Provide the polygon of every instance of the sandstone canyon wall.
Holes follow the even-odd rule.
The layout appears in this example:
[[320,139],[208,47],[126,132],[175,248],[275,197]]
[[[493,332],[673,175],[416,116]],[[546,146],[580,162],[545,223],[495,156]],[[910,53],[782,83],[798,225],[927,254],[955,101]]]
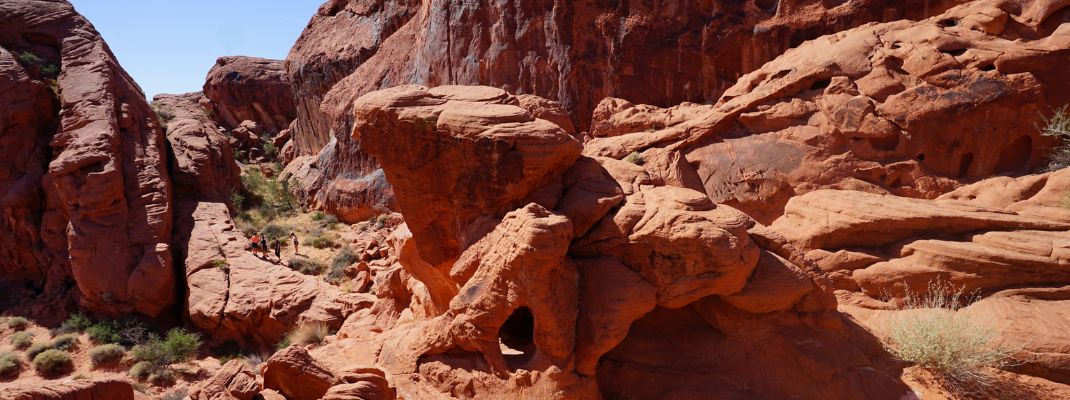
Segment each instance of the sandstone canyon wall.
[[0,177],[3,190],[2,227],[5,239],[0,242],[0,267],[6,280],[13,280],[16,287],[26,278],[34,296],[46,291],[65,291],[70,283],[77,284],[80,303],[92,311],[115,315],[135,312],[155,317],[174,302],[175,284],[171,254],[172,184],[168,173],[163,131],[139,87],[120,67],[97,31],[66,2],[42,1],[4,1],[0,3],[0,63],[3,69],[4,136],[1,140],[6,159]]

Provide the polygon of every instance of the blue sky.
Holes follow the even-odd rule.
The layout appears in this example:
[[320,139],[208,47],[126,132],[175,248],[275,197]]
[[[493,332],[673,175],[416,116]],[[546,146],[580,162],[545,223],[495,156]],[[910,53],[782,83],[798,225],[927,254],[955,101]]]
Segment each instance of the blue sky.
[[71,0],[77,10],[89,19],[105,39],[123,67],[140,85],[150,100],[156,93],[181,93],[201,90],[206,75],[218,56],[231,55],[244,55],[278,59],[284,59],[290,48],[323,0]]

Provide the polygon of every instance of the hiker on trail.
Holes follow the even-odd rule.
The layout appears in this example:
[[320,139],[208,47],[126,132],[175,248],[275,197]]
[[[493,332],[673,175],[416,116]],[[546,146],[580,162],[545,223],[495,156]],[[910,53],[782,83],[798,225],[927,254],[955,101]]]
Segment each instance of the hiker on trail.
[[259,243],[262,239],[259,234],[260,233],[254,233],[250,240],[251,242],[251,250],[254,255],[257,255],[257,253],[259,249]]
[[295,254],[299,254],[299,243],[298,238],[295,231],[291,233],[291,238],[294,246],[294,250]]
[[264,258],[269,258],[268,247],[268,240],[269,240],[266,236],[262,236],[260,243],[260,248]]
[[276,238],[273,242],[272,246],[276,257],[280,262],[281,260],[281,242]]

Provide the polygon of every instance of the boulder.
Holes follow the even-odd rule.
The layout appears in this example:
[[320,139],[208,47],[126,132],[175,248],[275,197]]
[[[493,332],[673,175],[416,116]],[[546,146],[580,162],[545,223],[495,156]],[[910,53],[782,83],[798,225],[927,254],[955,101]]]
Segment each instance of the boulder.
[[228,139],[212,119],[205,108],[209,102],[202,93],[189,93],[180,95],[160,94],[153,98],[153,107],[159,112],[169,116],[166,125],[167,136],[173,155],[171,169],[175,187],[176,196],[189,199],[202,199],[208,201],[228,201],[233,191],[240,187],[240,170],[234,158],[234,152]]
[[580,144],[556,124],[536,118],[518,105],[516,98],[500,90],[487,87],[466,87],[444,86],[430,89],[419,86],[402,86],[367,94],[354,102],[356,124],[353,133],[365,150],[381,160],[387,179],[393,183],[399,205],[423,259],[434,265],[453,262],[462,250],[485,234],[487,220],[500,216],[537,196],[535,191],[554,182],[579,156]]
[[261,370],[263,376],[265,388],[275,390],[292,400],[317,400],[323,398],[330,388],[342,382],[334,373],[310,356],[305,348],[298,345],[292,345],[271,355]]
[[243,359],[233,359],[226,363],[207,380],[199,383],[189,394],[190,400],[252,400],[260,391],[260,385],[257,381],[257,372]]
[[228,129],[235,129],[245,120],[253,121],[263,130],[273,133],[277,133],[288,128],[296,113],[290,78],[286,71],[284,61],[242,56],[219,57],[208,73],[203,87],[204,95],[211,100],[211,108],[218,123]]
[[[41,235],[30,234],[0,245],[0,270],[20,276],[34,275],[39,283],[42,274],[9,264],[27,260],[27,249],[13,255],[9,244],[23,244],[41,256],[36,268],[57,270],[45,285],[65,290],[61,281],[73,276],[82,306],[93,312],[115,316],[134,312],[155,317],[175,303],[175,281],[171,256],[172,186],[168,171],[164,135],[159,122],[136,83],[124,72],[96,30],[67,1],[41,2],[8,1],[0,3],[0,47],[19,50],[27,64],[13,63],[10,51],[0,53],[0,67],[11,90],[3,90],[4,113],[13,115],[18,138],[2,139],[5,154],[11,154],[0,169],[0,185],[4,190],[0,221],[19,232],[29,229],[26,224],[40,224]],[[48,94],[41,85],[53,87]],[[13,224],[15,218],[29,220]]]
[[131,400],[135,399],[134,390],[130,383],[121,379],[96,379],[92,380],[65,380],[44,385],[40,382],[28,381],[13,383],[0,389],[0,398],[15,400]]

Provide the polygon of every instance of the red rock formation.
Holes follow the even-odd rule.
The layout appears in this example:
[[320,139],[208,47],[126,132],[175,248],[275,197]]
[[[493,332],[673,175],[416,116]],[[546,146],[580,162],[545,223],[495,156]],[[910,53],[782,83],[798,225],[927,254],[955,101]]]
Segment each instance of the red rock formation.
[[235,359],[226,363],[209,379],[201,383],[189,393],[189,399],[194,400],[251,400],[259,393],[261,388],[257,380],[257,374],[245,360]]
[[[1017,371],[1068,384],[1070,349],[1057,338],[1070,320],[1070,314],[1060,311],[1068,299],[1066,288],[1070,283],[1068,249],[1070,213],[1060,205],[1070,185],[1070,170],[1030,176],[1018,179],[996,178],[965,187],[934,200],[909,199],[861,192],[821,190],[789,200],[785,214],[770,226],[797,246],[796,255],[810,259],[831,277],[850,313],[857,315],[866,327],[879,332],[889,312],[889,306],[878,300],[887,296],[902,297],[907,293],[926,293],[931,282],[943,282],[967,292],[983,294],[984,298],[964,310],[980,320],[995,322],[994,328],[1023,345],[1022,365]],[[986,193],[984,197],[972,199],[974,193]]]
[[65,380],[61,382],[50,382],[46,384],[31,381],[23,382],[17,382],[9,386],[0,388],[0,398],[16,400],[131,400],[135,399],[133,387],[128,381],[116,379],[106,380]]
[[211,106],[202,93],[188,93],[181,95],[160,94],[154,97],[153,107],[171,117],[166,123],[167,138],[171,146],[173,157],[171,168],[177,196],[184,199],[198,199],[220,201],[228,199],[234,189],[240,187],[240,171],[234,159],[234,152],[228,139],[221,133],[220,128],[209,116],[205,108]]
[[[33,245],[12,255],[8,239],[1,242],[0,270],[40,282],[44,274],[33,272],[34,267],[47,272],[51,287],[60,286],[64,275],[72,276],[79,289],[81,304],[92,311],[115,315],[133,312],[155,316],[173,303],[175,282],[171,262],[171,184],[167,170],[164,137],[156,117],[137,85],[121,68],[95,29],[65,1],[0,1],[0,46],[7,50],[0,52],[0,65],[13,90],[2,91],[4,113],[12,113],[19,138],[3,139],[4,153],[14,158],[4,161],[0,181],[5,190],[2,222],[19,234],[14,244]],[[43,89],[45,81],[63,95],[57,102]],[[31,256],[40,267],[15,266]],[[13,52],[24,56],[26,66],[11,62]],[[13,218],[26,219],[14,224]]]
[[225,204],[205,202],[179,202],[176,236],[180,258],[184,261],[187,287],[187,310],[190,321],[218,343],[228,340],[251,347],[270,349],[294,326],[310,322],[321,322],[335,330],[353,312],[370,304],[369,294],[344,294],[338,289],[313,276],[307,276],[283,266],[260,259],[245,250],[247,239],[234,226]]
[[227,129],[235,129],[245,120],[254,121],[261,129],[274,133],[287,129],[297,114],[292,95],[292,86],[283,61],[241,56],[219,57],[215,65],[209,70],[203,89],[205,97],[211,100],[213,115],[217,121]]
[[1050,105],[1070,102],[1070,88],[1057,70],[1066,61],[1070,40],[1065,31],[1037,21],[1031,26],[1014,23],[1032,8],[1009,12],[998,7],[999,2],[974,2],[921,22],[902,21],[861,27],[807,42],[740,79],[714,106],[681,105],[664,111],[611,100],[600,107],[594,138],[585,149],[586,155],[622,158],[635,151],[650,161],[680,152],[687,159],[682,176],[696,177],[712,200],[735,206],[764,224],[776,219],[790,197],[822,188],[840,188],[931,199],[966,182],[997,174],[1024,174],[1041,165],[1054,139],[1041,136],[1034,125]]

